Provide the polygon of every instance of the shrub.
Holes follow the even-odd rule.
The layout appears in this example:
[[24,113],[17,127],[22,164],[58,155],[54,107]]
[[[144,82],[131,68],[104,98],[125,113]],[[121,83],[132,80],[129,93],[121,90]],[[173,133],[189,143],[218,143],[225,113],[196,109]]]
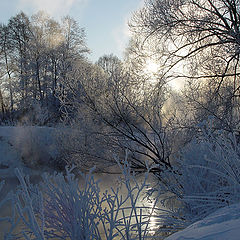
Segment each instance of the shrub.
[[[203,218],[221,207],[239,202],[240,180],[240,165],[239,158],[240,150],[239,145],[234,134],[221,131],[216,131],[208,125],[202,125],[198,137],[191,141],[182,151],[174,167],[167,169],[157,176],[162,178],[154,185],[151,178],[149,185],[148,178],[152,168],[157,169],[158,166],[151,165],[150,169],[146,163],[148,171],[142,183],[133,173],[126,157],[123,165],[118,164],[122,168],[123,179],[121,188],[103,190],[95,179],[92,172],[85,175],[81,174],[85,183],[80,187],[79,180],[73,173],[73,169],[66,168],[66,174],[61,173],[53,175],[43,175],[43,181],[40,187],[31,185],[28,178],[24,178],[20,172],[16,172],[22,187],[16,193],[8,196],[8,201],[12,201],[15,211],[12,217],[0,219],[11,222],[11,228],[6,239],[12,239],[14,230],[19,221],[25,226],[16,236],[23,236],[28,239],[70,239],[142,239],[163,237],[184,228],[190,224]],[[144,196],[150,196],[152,203],[148,205]]]
[[192,223],[205,217],[220,208],[240,201],[240,197],[239,193],[240,189],[240,148],[234,133],[227,133],[223,131],[217,131],[212,128],[211,123],[201,125],[198,137],[193,140],[182,150],[181,155],[173,169],[165,171],[161,174],[162,181],[158,184],[158,192],[167,196],[162,201],[163,205],[169,209],[169,213],[168,217],[165,221],[165,225],[169,226],[169,230],[174,230],[183,228]]
[[[11,219],[13,223],[11,231],[7,233],[8,239],[15,239],[19,238],[30,239],[119,239],[145,239],[149,237],[154,238],[152,235],[153,230],[151,221],[161,222],[160,214],[155,213],[161,211],[157,207],[157,200],[149,206],[144,205],[141,199],[147,187],[147,174],[142,183],[139,183],[135,176],[131,174],[130,168],[126,161],[122,169],[124,177],[123,186],[126,190],[126,194],[122,194],[120,188],[103,191],[99,186],[99,182],[95,180],[91,172],[86,175],[81,174],[84,178],[84,184],[80,188],[79,180],[72,172],[73,168],[67,169],[65,177],[61,172],[52,176],[47,174],[43,175],[43,181],[40,187],[30,184],[29,179],[23,176],[19,170],[15,171],[21,185],[17,192],[11,196],[13,209],[15,213]],[[21,231],[17,231],[16,225],[22,224]],[[13,234],[14,231],[18,233]]]

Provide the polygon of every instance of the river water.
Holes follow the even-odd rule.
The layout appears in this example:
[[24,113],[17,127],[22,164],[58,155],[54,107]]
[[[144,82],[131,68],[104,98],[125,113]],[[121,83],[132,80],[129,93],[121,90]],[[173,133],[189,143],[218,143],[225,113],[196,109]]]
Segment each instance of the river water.
[[[48,149],[51,154],[49,155],[54,155],[56,151],[51,151],[56,148],[51,144],[56,140],[52,139],[49,132],[54,132],[56,129],[44,128],[35,128],[4,127],[0,127],[0,181],[4,180],[5,184],[3,188],[0,192],[0,201],[11,191],[15,191],[19,183],[17,178],[14,173],[14,168],[23,168],[25,173],[29,175],[31,183],[36,184],[41,182],[41,174],[46,171],[53,173],[53,170],[42,167],[34,170],[24,166],[22,159],[20,155],[26,159],[29,157],[33,163],[39,156],[44,156],[44,160],[50,157],[43,154],[38,154],[37,157],[32,155],[33,152],[39,152],[39,149]],[[119,190],[121,195],[126,198],[128,191],[125,184],[118,178],[123,177],[121,174],[95,173],[94,176],[96,180],[101,180],[100,185],[101,190],[100,194],[103,194],[107,189],[111,194],[111,188],[114,192],[122,183],[123,187]],[[141,193],[136,202],[136,206],[142,207],[142,214],[149,212],[154,205],[153,201],[149,201],[145,198],[146,188]],[[6,217],[12,215],[11,203],[0,206],[0,217]],[[0,239],[4,239],[4,232],[6,232],[10,225],[5,221],[0,221]],[[151,230],[153,234],[155,230],[159,225],[157,217],[151,217],[149,224]],[[38,135],[37,142],[42,142],[41,146],[34,141],[34,148],[29,148],[29,146],[33,144],[33,138],[29,138],[30,135]],[[137,176],[137,184],[144,180],[144,176]],[[82,178],[80,178],[79,183],[81,186],[82,182]],[[20,225],[15,229],[19,232]],[[150,188],[152,183],[153,179],[150,179]],[[131,206],[130,201],[125,204]],[[109,173],[117,172],[115,171],[110,170]],[[130,214],[126,210],[125,214]],[[145,210],[147,206],[149,210]]]
[[[123,176],[120,174],[115,174],[97,173],[93,175],[95,180],[100,180],[99,186],[101,190],[100,194],[108,190],[110,194],[112,190],[116,192],[116,189],[122,185],[120,189],[120,194],[123,198],[127,198],[128,192],[124,183]],[[141,192],[138,198],[136,205],[142,208],[142,214],[149,214],[154,204],[152,201],[148,201],[145,197],[146,189]],[[15,191],[19,183],[18,179],[15,177],[4,177],[5,185],[1,192],[0,199],[2,200],[4,196],[6,196],[8,192],[12,190]],[[0,217],[6,217],[12,214],[12,208],[10,203],[9,203],[0,208]],[[5,220],[0,223],[0,239],[4,239],[4,233],[11,226]],[[154,216],[149,219],[149,227],[153,230],[149,233],[153,234],[157,228],[157,221]],[[41,182],[41,174],[35,174],[31,176],[30,181],[34,184]],[[144,180],[144,176],[138,176],[136,177],[138,185]],[[124,215],[129,215],[131,210],[124,210]],[[79,185],[83,185],[83,179],[79,177]],[[17,233],[21,229],[21,225],[17,225],[16,229]],[[129,198],[128,201],[124,206],[131,205]],[[122,213],[120,212],[118,217],[122,217]],[[134,217],[132,217],[132,222],[136,221]],[[107,207],[107,205],[103,205],[103,207]],[[148,206],[148,209],[144,208]],[[105,237],[101,238],[105,240]]]

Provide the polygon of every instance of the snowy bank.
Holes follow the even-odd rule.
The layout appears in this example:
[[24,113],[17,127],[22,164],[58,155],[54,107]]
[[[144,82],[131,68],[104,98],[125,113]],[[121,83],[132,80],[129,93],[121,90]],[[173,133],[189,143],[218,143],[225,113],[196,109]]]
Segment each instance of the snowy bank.
[[[0,128],[0,171],[1,179],[8,177],[15,177],[14,169],[16,168],[23,169],[24,173],[29,175],[36,174],[38,169],[42,173],[43,163],[40,169],[37,164],[46,161],[46,164],[56,157],[57,153],[55,134],[56,129],[47,127],[25,126],[19,126],[15,127],[11,126],[4,126]],[[37,168],[33,169],[28,168],[27,166],[32,166],[36,165]]]
[[191,225],[182,231],[176,233],[165,239],[168,240],[240,240],[240,204],[233,204],[235,205],[228,206],[220,209],[215,212],[202,220],[195,223]]

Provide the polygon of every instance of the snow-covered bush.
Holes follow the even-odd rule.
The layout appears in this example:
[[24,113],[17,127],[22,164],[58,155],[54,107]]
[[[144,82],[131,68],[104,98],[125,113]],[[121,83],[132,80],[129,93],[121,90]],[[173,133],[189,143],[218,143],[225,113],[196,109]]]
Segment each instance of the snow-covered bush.
[[236,140],[236,136],[232,133],[228,134],[222,131],[213,132],[213,130],[209,127],[202,130],[202,135],[191,143],[183,152],[183,157],[180,164],[182,173],[181,178],[183,185],[184,192],[183,193],[185,202],[191,210],[191,212],[201,218],[216,210],[217,208],[236,203],[240,201],[240,147]]
[[179,158],[173,169],[169,169],[161,174],[162,180],[159,184],[159,192],[167,197],[163,198],[163,203],[169,210],[169,218],[165,221],[166,226],[170,226],[174,229],[183,228],[189,224],[201,219],[215,211],[219,208],[232,204],[240,202],[240,147],[234,133],[227,133],[224,131],[217,131],[212,128],[210,119],[210,123],[201,125],[198,137],[193,140],[183,149]]
[[[131,168],[126,158],[123,165],[118,164],[122,168],[123,178],[121,187],[104,190],[96,180],[92,172],[82,176],[85,184],[79,184],[79,179],[73,173],[76,169],[66,169],[66,174],[44,175],[42,183],[39,187],[31,185],[28,180],[23,178],[20,172],[16,172],[22,187],[14,195],[8,196],[8,201],[12,201],[15,210],[13,216],[4,220],[10,221],[12,227],[8,234],[9,238],[15,234],[33,239],[68,239],[144,239],[165,236],[184,228],[190,224],[205,217],[221,207],[240,202],[240,163],[239,159],[240,149],[236,137],[233,133],[227,133],[223,131],[216,131],[208,125],[202,125],[198,137],[189,143],[182,151],[179,158],[172,168],[168,168],[160,174],[161,180],[154,186],[152,179],[148,181],[149,172],[158,168],[151,164],[150,170],[146,164],[148,172],[142,182],[131,172]],[[20,232],[16,230],[19,221],[24,227]],[[146,192],[150,194],[151,204],[146,201]]]
[[122,185],[115,189],[102,190],[99,186],[99,182],[95,180],[93,174],[82,175],[84,183],[79,185],[79,180],[72,172],[73,169],[66,169],[66,175],[61,174],[49,175],[43,175],[43,183],[39,186],[34,186],[30,183],[28,178],[23,176],[18,169],[16,173],[21,185],[17,192],[11,196],[12,202],[12,206],[14,214],[10,218],[12,222],[12,227],[6,235],[6,239],[15,239],[19,238],[28,239],[84,239],[88,240],[95,239],[137,239],[141,240],[149,238],[154,239],[152,235],[157,227],[161,222],[161,210],[157,206],[157,199],[147,206],[147,201],[143,199],[144,194],[148,186],[147,182],[148,176],[147,174],[141,183],[131,173],[129,165],[126,161],[122,168],[123,174],[123,178]]
[[45,105],[45,107],[43,106],[38,102],[34,102],[32,105],[32,112],[33,118],[31,122],[31,123],[35,125],[42,126],[50,122],[52,122],[50,121],[55,119],[51,119],[51,113]]
[[72,164],[76,165],[79,169],[84,170],[82,169],[89,170],[94,166],[98,169],[103,169],[108,166],[115,165],[116,163],[112,156],[115,154],[119,154],[120,148],[115,145],[113,141],[114,137],[108,135],[111,129],[99,121],[93,120],[89,113],[83,112],[79,113],[77,119],[71,121],[70,126],[65,126],[63,125],[57,133],[56,137],[61,158],[67,164],[72,165]]
[[[37,186],[32,185],[30,182],[29,177],[23,177],[23,175],[19,169],[16,169],[15,172],[18,179],[20,183],[20,187],[15,192],[11,191],[4,197],[0,203],[1,217],[0,215],[1,231],[1,239],[7,240],[24,239],[36,239],[41,240],[45,239],[43,229],[44,231],[44,222],[39,222],[37,216],[38,213],[43,214],[43,201],[42,194],[39,190]],[[6,209],[9,215],[2,215],[2,210]]]

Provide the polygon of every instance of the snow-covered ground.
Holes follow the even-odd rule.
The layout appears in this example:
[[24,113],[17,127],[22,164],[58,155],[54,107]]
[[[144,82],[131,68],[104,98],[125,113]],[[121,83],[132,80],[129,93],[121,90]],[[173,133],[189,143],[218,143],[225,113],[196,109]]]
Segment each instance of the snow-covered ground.
[[233,204],[235,205],[228,206],[220,209],[215,212],[202,220],[195,223],[191,225],[182,231],[176,233],[167,238],[166,240],[240,240],[240,204]]
[[35,168],[28,168],[24,162],[28,161],[29,165],[33,164],[38,161],[48,161],[56,156],[56,142],[54,138],[55,129],[46,127],[18,127],[7,126],[3,127],[0,127],[0,178],[2,179],[16,176],[13,169],[18,168],[23,169],[24,173],[32,175],[42,171],[42,166],[41,169]]
[[[57,152],[54,136],[55,130],[54,128],[40,127],[0,127],[0,180],[6,180],[6,186],[4,190],[5,194],[12,187],[17,185],[18,183],[15,176],[14,169],[19,168],[23,169],[24,173],[32,176],[35,180],[39,178],[42,172],[43,168],[38,169],[38,168],[33,169],[28,167],[24,163],[24,161],[37,161],[41,158],[48,160],[54,157]],[[240,204],[236,204],[218,210],[204,219],[191,225],[182,231],[176,233],[167,238],[167,240],[240,240]],[[106,182],[112,185],[112,181],[108,175],[100,177]],[[0,239],[2,237],[0,233]]]
[[11,138],[12,137],[11,135],[13,131],[14,130],[8,127],[2,128],[1,126],[0,133],[0,174],[1,178],[13,176],[14,172],[13,169],[17,167],[22,169],[23,165],[20,155],[16,148],[13,144],[13,142]]

